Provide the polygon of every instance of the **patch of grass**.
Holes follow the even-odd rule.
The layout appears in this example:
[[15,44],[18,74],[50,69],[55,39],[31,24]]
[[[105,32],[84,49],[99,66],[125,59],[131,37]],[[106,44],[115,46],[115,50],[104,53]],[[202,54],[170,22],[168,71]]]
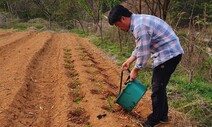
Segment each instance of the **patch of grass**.
[[23,30],[27,30],[27,28],[31,27],[35,27],[37,29],[42,29],[43,27],[47,27],[43,24],[35,23],[28,23],[24,22],[18,23],[15,22],[11,24],[14,24],[10,26],[14,28],[14,29]]
[[86,37],[90,34],[87,32],[85,32],[81,30],[75,29],[73,29],[68,32],[70,32],[78,34],[82,37]]
[[174,85],[178,90],[178,91],[182,91],[183,92],[188,93],[192,92],[199,95],[201,97],[209,101],[212,101],[212,84],[211,86],[208,82],[204,81],[200,78],[196,78],[191,82],[193,83],[188,83],[187,78],[187,76],[178,69],[173,75],[171,79],[170,80],[170,85]]
[[198,93],[198,92],[191,91],[186,93],[185,92],[177,93],[181,95],[177,95],[176,93],[175,97],[178,96],[178,98],[176,99],[170,99],[170,103],[169,104],[173,107],[179,111],[186,113],[190,118],[192,120],[196,122],[198,122],[198,126],[212,126],[211,120],[212,118],[212,102],[210,101],[208,101],[201,97],[200,96]]
[[187,80],[186,75],[178,69],[173,75],[170,81],[170,83],[168,87],[168,92],[170,99],[169,104],[176,109],[187,114],[190,118],[192,120],[196,122],[197,122],[198,126],[212,126],[212,121],[211,123],[212,115],[212,86],[208,83],[203,81],[199,78],[195,78],[192,83],[189,84]]
[[204,98],[208,100],[212,100],[212,86],[204,82],[201,82],[195,81],[190,84],[184,85],[183,87],[185,92],[187,92],[192,91]]

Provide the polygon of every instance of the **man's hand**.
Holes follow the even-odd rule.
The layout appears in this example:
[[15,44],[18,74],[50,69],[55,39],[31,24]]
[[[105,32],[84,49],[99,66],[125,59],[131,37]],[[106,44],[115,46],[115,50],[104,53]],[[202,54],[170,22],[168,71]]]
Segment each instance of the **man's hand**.
[[130,63],[127,61],[125,61],[122,65],[122,70],[126,70],[130,68]]
[[132,63],[133,62],[136,60],[136,57],[132,56],[126,60],[122,65],[122,69],[121,67],[122,70],[126,70],[130,68],[130,66]]
[[133,68],[130,74],[130,81],[132,81],[138,77],[138,73],[139,69],[135,68]]

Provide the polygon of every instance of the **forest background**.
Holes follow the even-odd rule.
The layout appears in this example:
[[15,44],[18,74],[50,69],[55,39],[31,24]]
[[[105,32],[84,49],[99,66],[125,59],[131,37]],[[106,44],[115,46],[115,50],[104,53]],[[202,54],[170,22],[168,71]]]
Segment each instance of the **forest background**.
[[[87,38],[97,46],[110,55],[119,66],[127,58],[129,57],[135,44],[131,34],[122,32],[118,29],[108,24],[107,19],[108,11],[114,6],[118,4],[122,4],[133,12],[155,15],[166,21],[169,25],[170,24],[179,37],[185,52],[182,61],[170,81],[170,84],[168,85],[169,105],[179,111],[184,113],[194,122],[199,126],[206,127],[212,126],[212,43],[212,0],[133,0],[0,0],[0,28],[5,29],[26,30],[46,31],[69,32],[75,32]],[[151,59],[146,68],[140,71],[140,76],[139,78],[145,85],[150,87],[151,73]]]

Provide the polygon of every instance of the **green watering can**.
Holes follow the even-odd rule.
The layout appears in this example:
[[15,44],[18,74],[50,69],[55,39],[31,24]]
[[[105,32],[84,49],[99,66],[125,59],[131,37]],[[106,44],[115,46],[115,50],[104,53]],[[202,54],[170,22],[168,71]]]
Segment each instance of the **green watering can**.
[[[119,94],[116,100],[115,99],[115,103],[119,104],[120,106],[128,111],[130,111],[136,106],[139,101],[143,96],[146,93],[147,89],[141,82],[136,79],[133,81],[129,81],[130,77],[129,75],[125,83],[126,87],[121,91],[122,87],[123,71],[121,73],[120,87]],[[128,72],[130,73],[130,71],[128,68]]]

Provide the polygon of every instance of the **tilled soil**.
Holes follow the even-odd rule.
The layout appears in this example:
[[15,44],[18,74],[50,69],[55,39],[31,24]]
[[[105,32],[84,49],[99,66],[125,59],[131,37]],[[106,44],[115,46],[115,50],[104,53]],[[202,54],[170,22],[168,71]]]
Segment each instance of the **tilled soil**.
[[[113,103],[119,91],[120,69],[110,58],[88,41],[88,39],[82,38],[74,34],[53,32],[26,32],[4,31],[0,31],[0,101],[0,119],[1,127],[137,127],[141,126],[140,123],[144,122],[148,114],[151,113],[151,101],[150,96],[151,92],[148,91],[132,112],[126,112],[117,105]],[[180,115],[175,115],[179,113],[170,110],[170,123],[160,125],[161,127],[165,126],[168,127],[189,125],[184,116]]]

